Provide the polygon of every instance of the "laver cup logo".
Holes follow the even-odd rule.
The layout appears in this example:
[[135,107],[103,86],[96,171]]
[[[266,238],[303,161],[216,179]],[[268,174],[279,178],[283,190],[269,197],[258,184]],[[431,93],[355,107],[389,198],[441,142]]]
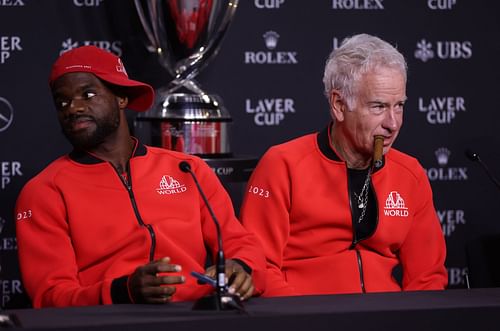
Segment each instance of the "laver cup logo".
[[18,36],[0,36],[0,64],[4,64],[7,60],[11,58],[12,53],[18,51],[22,51],[21,42],[21,38]]
[[446,237],[450,237],[456,229],[458,225],[465,225],[466,223],[464,210],[436,210],[437,214],[440,221],[443,233]]
[[23,175],[21,171],[21,163],[17,161],[0,161],[0,187],[3,191],[6,187],[11,182],[11,178],[15,176],[21,176]]
[[254,118],[254,123],[258,126],[275,126],[280,125],[287,115],[295,113],[294,99],[290,98],[266,98],[262,99],[258,99],[254,100],[250,99],[246,99],[245,104],[246,114],[253,114]]
[[463,97],[433,97],[427,98],[419,97],[418,100],[418,108],[419,112],[425,113],[427,122],[431,124],[449,124],[456,118],[457,114],[462,113],[466,111],[465,100]]

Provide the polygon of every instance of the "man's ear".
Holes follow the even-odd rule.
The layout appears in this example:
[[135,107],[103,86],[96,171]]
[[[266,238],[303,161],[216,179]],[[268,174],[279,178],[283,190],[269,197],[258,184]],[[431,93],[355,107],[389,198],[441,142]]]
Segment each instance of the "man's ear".
[[330,110],[331,114],[335,121],[343,122],[344,118],[345,115],[344,115],[347,110],[347,105],[345,101],[340,94],[340,92],[336,90],[332,90],[330,94],[329,103],[330,101]]
[[128,103],[128,97],[124,96],[117,96],[119,108],[121,109],[125,109],[127,107]]

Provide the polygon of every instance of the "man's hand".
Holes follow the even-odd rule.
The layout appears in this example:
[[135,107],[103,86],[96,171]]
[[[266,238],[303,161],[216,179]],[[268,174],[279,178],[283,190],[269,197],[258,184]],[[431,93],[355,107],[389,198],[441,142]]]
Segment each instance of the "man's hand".
[[135,303],[164,303],[170,301],[176,290],[175,286],[167,286],[174,284],[181,284],[185,281],[184,276],[158,276],[159,273],[177,272],[181,272],[181,266],[172,264],[170,264],[170,257],[165,257],[160,259],[139,267],[134,272],[130,277],[128,283],[129,291],[132,298]]
[[[229,281],[229,293],[238,295],[243,301],[251,297],[254,291],[254,287],[251,275],[247,273],[241,265],[233,260],[229,259],[225,263],[225,273],[226,277]],[[216,273],[215,264],[206,270],[205,274],[212,278],[216,277]]]

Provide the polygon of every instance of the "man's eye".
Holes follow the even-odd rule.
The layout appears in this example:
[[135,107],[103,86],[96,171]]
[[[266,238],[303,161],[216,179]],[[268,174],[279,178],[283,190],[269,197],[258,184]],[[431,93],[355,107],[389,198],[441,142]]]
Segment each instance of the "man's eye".
[[97,95],[96,93],[92,92],[85,92],[84,95],[85,99],[89,99]]
[[56,103],[58,106],[58,108],[64,108],[68,106],[70,102],[66,100],[57,100]]
[[386,107],[385,105],[381,104],[377,104],[373,106],[373,110],[374,109],[377,111],[383,111]]

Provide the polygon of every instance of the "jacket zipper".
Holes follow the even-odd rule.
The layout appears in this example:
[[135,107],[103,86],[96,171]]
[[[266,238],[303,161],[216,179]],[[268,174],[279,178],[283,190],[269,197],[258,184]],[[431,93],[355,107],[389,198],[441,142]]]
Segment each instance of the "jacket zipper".
[[115,167],[111,164],[117,173],[120,179],[124,185],[128,192],[131,203],[137,220],[140,226],[146,227],[151,238],[151,245],[149,255],[149,260],[151,263],[154,259],[154,255],[156,244],[156,236],[151,224],[147,224],[143,221],[138,209],[135,197],[132,188],[132,179],[130,171],[130,165],[128,161],[126,170],[127,174],[127,180],[124,179]]
[[[367,239],[368,237],[358,240],[356,235],[356,231],[355,227],[354,220],[352,220],[353,240],[349,248],[355,250],[356,254],[358,269],[360,277],[360,284],[362,293],[366,293],[364,278],[363,266],[362,259],[360,251],[356,249],[356,245],[361,241]],[[377,197],[371,183],[370,182],[369,188],[371,191],[375,200],[376,212],[376,223],[375,230],[378,224],[378,202]],[[352,194],[351,185],[348,174],[347,176],[348,188],[349,200],[349,204],[351,212],[351,216],[353,213],[351,198]],[[346,171],[348,172],[347,168],[346,164]]]

